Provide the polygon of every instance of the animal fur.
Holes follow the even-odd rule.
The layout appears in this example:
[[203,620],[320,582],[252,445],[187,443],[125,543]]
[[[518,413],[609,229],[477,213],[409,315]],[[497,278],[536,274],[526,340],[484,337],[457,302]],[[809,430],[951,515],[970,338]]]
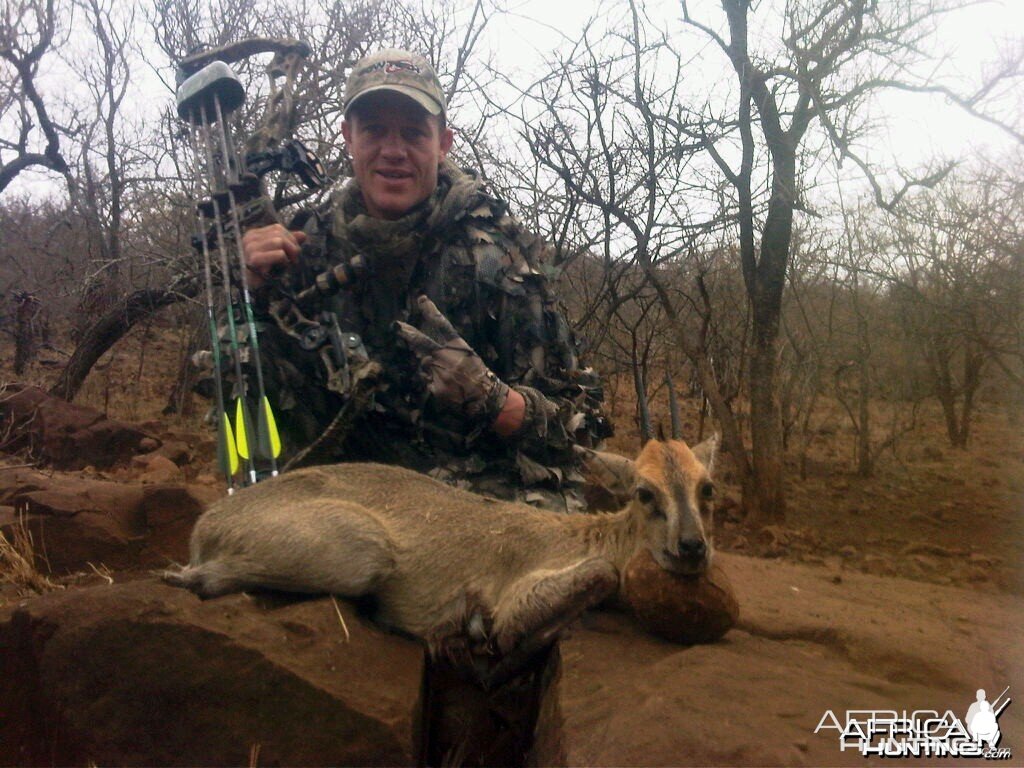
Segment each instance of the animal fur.
[[198,519],[191,538],[190,565],[164,575],[166,580],[207,598],[258,587],[287,591],[374,597],[378,622],[438,644],[459,636],[489,644],[505,655],[530,638],[529,648],[540,648],[583,611],[617,592],[627,563],[645,545],[662,568],[681,573],[697,573],[707,568],[712,556],[710,471],[717,446],[717,436],[692,450],[680,441],[649,441],[635,462],[635,494],[620,512],[601,514],[561,514],[472,494],[400,467],[353,463],[300,469],[242,490],[215,503]]

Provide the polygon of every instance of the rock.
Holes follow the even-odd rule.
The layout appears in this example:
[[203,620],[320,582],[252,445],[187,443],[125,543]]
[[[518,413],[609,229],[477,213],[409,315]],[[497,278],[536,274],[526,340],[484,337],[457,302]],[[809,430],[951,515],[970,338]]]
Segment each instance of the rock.
[[160,442],[154,438],[146,437],[139,442],[139,448],[141,451],[148,452],[154,451],[160,447]]
[[0,403],[0,430],[9,431],[3,448],[7,452],[25,452],[30,456],[57,469],[80,469],[89,464],[101,469],[109,468],[160,443],[139,427],[105,417],[98,411],[53,397],[36,387],[26,387],[13,383],[7,385]]
[[203,602],[190,593],[149,579],[52,593],[0,610],[0,730],[0,765],[248,765],[251,750],[258,749],[260,765],[411,765],[412,733],[422,667],[420,644],[382,632],[363,620],[346,603],[339,603],[351,639],[346,638],[330,598],[293,602],[278,598],[237,595]]
[[863,570],[868,573],[876,575],[895,575],[896,569],[893,563],[887,558],[875,555],[869,555],[864,558],[863,566]]
[[726,633],[738,620],[739,607],[730,582],[719,565],[714,562],[706,574],[690,577],[669,573],[657,565],[645,547],[627,566],[624,576],[624,592],[625,601],[636,618],[649,631],[670,641],[688,644],[713,642]]
[[921,575],[928,575],[940,569],[939,562],[932,556],[921,554],[914,554],[909,557],[910,562]]
[[190,445],[185,441],[173,439],[166,440],[156,451],[156,453],[169,459],[176,465],[180,467],[188,464],[192,461],[194,454]]
[[176,463],[169,458],[155,453],[133,457],[130,466],[140,472],[139,481],[146,484],[159,483],[169,483],[179,481],[183,479],[181,471]]
[[223,478],[215,476],[214,474],[207,472],[200,472],[195,479],[195,484],[210,487],[219,487],[224,483]]
[[768,547],[785,547],[789,545],[792,537],[790,532],[777,525],[765,525],[756,534],[758,543]]
[[13,505],[13,498],[15,494],[30,490],[35,490],[46,487],[52,476],[30,468],[21,467],[14,469],[6,469],[0,473],[0,505]]
[[[22,487],[0,487],[0,503],[13,504],[32,536],[35,548],[36,566],[41,572],[59,575],[87,570],[93,565],[103,564],[116,570],[164,567],[172,562],[184,562],[188,556],[188,540],[192,525],[204,508],[220,495],[218,491],[199,485],[146,485],[117,483],[59,475],[48,477],[40,473],[24,474]],[[0,516],[0,531],[7,532],[16,521],[14,516]]]
[[194,484],[180,485],[173,484],[148,486],[143,489],[142,507],[147,527],[145,544],[138,556],[138,567],[163,566],[170,562],[185,563],[188,559],[188,542],[195,521],[206,507],[222,495],[220,490]]
[[66,476],[54,475],[42,489],[22,491],[14,496],[15,504],[20,510],[32,515],[46,515],[54,517],[72,517],[80,513],[100,513],[111,517],[131,535],[144,534],[144,523],[137,511],[142,498],[141,486]]
[[925,542],[913,542],[904,547],[900,553],[905,556],[917,554],[924,555],[932,555],[938,557],[945,557],[952,558],[956,557],[957,553],[945,547],[936,544]]
[[964,577],[963,577],[966,581],[974,583],[987,581],[990,577],[988,569],[983,568],[976,566],[967,567]]

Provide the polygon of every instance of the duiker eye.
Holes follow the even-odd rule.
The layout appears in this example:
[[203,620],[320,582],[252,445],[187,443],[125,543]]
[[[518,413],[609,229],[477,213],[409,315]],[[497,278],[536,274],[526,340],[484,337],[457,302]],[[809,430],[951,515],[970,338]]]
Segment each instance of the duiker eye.
[[639,487],[636,492],[636,497],[642,504],[650,504],[654,502],[654,493],[649,489],[645,487]]
[[709,482],[703,482],[700,487],[700,495],[703,500],[709,500],[713,499],[715,489],[713,483]]

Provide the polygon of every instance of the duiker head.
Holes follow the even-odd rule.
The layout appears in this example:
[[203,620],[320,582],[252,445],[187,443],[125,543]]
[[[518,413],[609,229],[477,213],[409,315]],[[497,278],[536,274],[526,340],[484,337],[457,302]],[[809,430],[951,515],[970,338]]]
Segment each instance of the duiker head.
[[691,449],[681,440],[648,441],[635,462],[636,482],[634,503],[644,520],[644,542],[659,565],[669,571],[682,574],[700,574],[710,565],[713,553],[712,508],[716,491],[710,477],[718,447],[717,434]]

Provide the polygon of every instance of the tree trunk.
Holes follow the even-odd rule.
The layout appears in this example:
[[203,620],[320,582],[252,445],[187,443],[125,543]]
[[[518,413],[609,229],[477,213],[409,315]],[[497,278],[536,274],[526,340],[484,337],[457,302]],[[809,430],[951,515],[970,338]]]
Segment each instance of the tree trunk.
[[776,396],[776,361],[774,338],[766,345],[755,342],[752,350],[750,383],[751,399],[751,432],[754,487],[752,498],[744,497],[744,504],[748,509],[752,520],[761,524],[770,524],[785,521],[785,506],[781,412]]
[[637,418],[641,441],[641,445],[645,444],[655,436],[651,422],[646,390],[646,384],[641,362],[635,356],[632,363],[634,384],[637,400]]
[[779,147],[773,147],[773,157],[776,161],[773,177],[773,193],[762,232],[760,254],[752,272],[753,281],[744,276],[751,305],[753,337],[750,376],[752,455],[756,497],[744,500],[754,521],[763,524],[782,523],[785,519],[784,460],[781,407],[778,398],[777,364],[782,300],[791,241],[796,173],[795,156]]
[[39,310],[39,301],[34,295],[28,292],[14,292],[14,298],[17,306],[16,313],[14,373],[19,376],[23,374],[35,357],[36,347],[36,335],[34,327],[34,322]]
[[962,449],[966,449],[969,440],[974,408],[974,399],[981,381],[981,374],[986,361],[984,354],[969,349],[965,351],[964,367],[963,400],[961,410],[959,428],[953,446]]
[[[722,0],[731,35],[727,50],[740,85],[737,123],[742,149],[740,169],[730,179],[737,191],[740,254],[744,283],[751,310],[753,336],[750,363],[750,394],[753,479],[751,495],[744,491],[743,503],[753,523],[765,525],[785,521],[784,473],[781,406],[779,402],[776,363],[783,291],[790,252],[794,211],[797,195],[796,150],[813,115],[808,101],[793,114],[790,129],[783,129],[776,94],[769,88],[760,66],[751,60],[748,49],[748,26],[749,0]],[[756,143],[753,127],[758,127],[771,158],[771,195],[761,231],[759,250],[755,240],[756,216],[753,198]]]
[[[686,334],[680,326],[676,335],[684,352],[694,366],[704,394],[704,403],[709,405],[722,430],[722,447],[731,457],[737,474],[743,499],[754,499],[756,486],[753,468],[750,464],[741,429],[735,415],[723,394],[710,364],[706,347],[698,346],[691,342]],[[677,316],[672,322],[679,323]]]
[[144,289],[132,294],[119,306],[108,312],[85,330],[75,350],[49,394],[72,402],[95,363],[138,322],[160,309],[197,294],[195,285],[187,285],[177,290],[167,289]]
[[[935,380],[936,396],[942,407],[949,441],[952,447],[966,449],[970,434],[970,428],[974,407],[974,399],[981,380],[981,374],[987,359],[983,353],[967,348],[964,352],[964,369],[963,380],[959,388],[955,385],[953,376],[950,370],[950,356],[946,354],[932,354],[931,365]],[[961,396],[962,402],[958,413],[958,400]]]
[[869,358],[870,354],[867,324],[863,317],[859,317],[858,322],[859,347],[858,352],[858,407],[859,411],[857,441],[857,475],[866,478],[872,474],[871,445]]
[[167,404],[162,411],[164,415],[177,414],[190,417],[195,411],[193,387],[196,382],[197,369],[192,360],[194,353],[203,348],[204,342],[210,344],[208,326],[205,312],[198,311],[202,308],[196,307],[197,311],[188,313],[185,317],[188,337],[179,360],[178,374],[169,394]]

